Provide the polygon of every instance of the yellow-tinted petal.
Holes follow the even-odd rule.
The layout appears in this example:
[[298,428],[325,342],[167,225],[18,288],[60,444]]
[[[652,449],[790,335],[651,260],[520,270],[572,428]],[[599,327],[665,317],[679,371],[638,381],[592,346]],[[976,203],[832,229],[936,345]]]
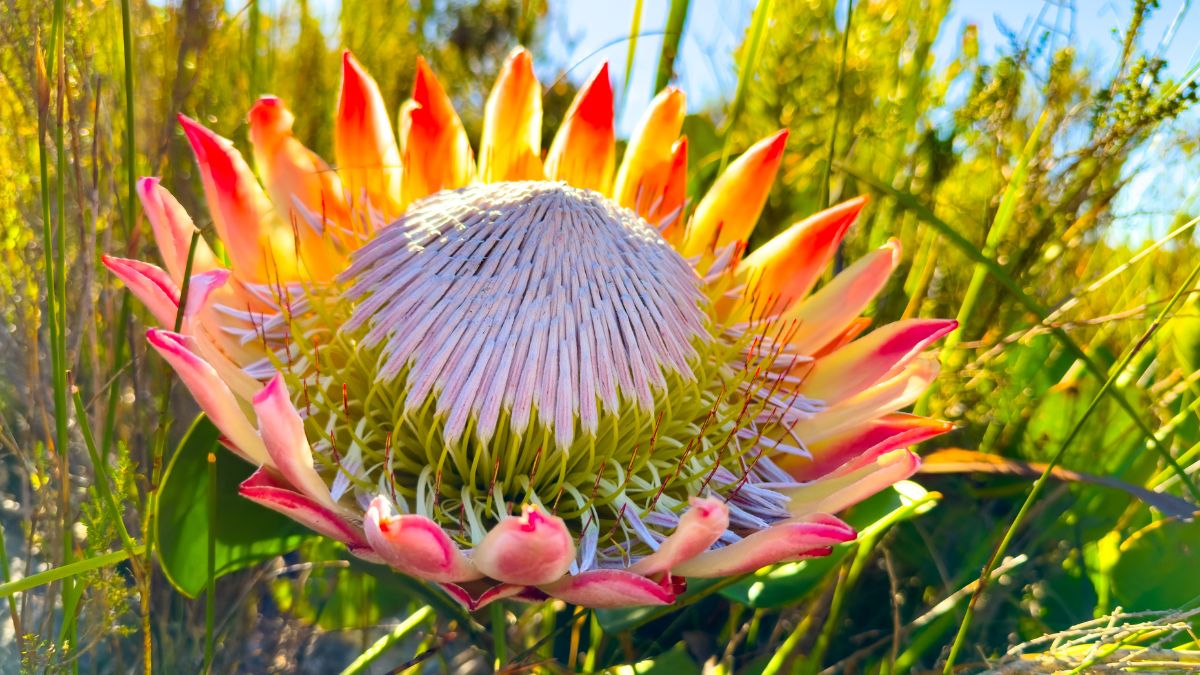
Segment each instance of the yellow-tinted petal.
[[540,155],[542,110],[540,84],[534,75],[531,54],[519,46],[508,57],[486,103],[484,127],[481,138],[479,176],[483,182],[538,180],[544,177]]
[[323,232],[327,222],[334,225],[333,231],[350,228],[352,224],[341,181],[323,160],[293,137],[291,129],[294,117],[278,97],[261,97],[247,116],[256,165],[277,213],[286,223],[293,224],[300,238],[301,254],[309,274],[315,279],[326,280],[337,274],[344,265],[344,256],[339,253],[333,239],[319,233],[309,221],[314,218]]
[[790,431],[807,443],[816,443],[862,425],[879,416],[907,407],[917,400],[937,376],[939,364],[936,358],[916,358],[899,373],[860,392],[852,397],[831,405],[811,418],[799,420]]
[[381,210],[385,220],[400,214],[401,182],[402,174],[400,153],[382,96],[376,83],[347,50],[343,55],[343,73],[334,130],[335,157],[342,182],[349,194],[352,204],[358,204],[365,192],[373,208]]
[[681,251],[684,256],[696,256],[707,250],[718,250],[729,244],[747,240],[755,225],[765,203],[779,166],[788,135],[787,130],[782,130],[774,135],[757,143],[728,167],[715,183],[697,207],[688,228]]
[[675,143],[680,134],[685,114],[686,97],[682,91],[673,87],[667,87],[655,97],[631,136],[615,181],[613,194],[620,205],[633,209],[645,216],[654,200],[649,195],[660,193],[664,182],[661,177],[668,172],[675,157]]
[[562,180],[574,186],[593,190],[607,195],[611,189],[615,160],[613,93],[608,70],[608,63],[604,62],[579,91],[567,112],[566,117],[551,146],[546,161],[546,176],[551,180]]
[[874,461],[878,457],[899,448],[907,447],[948,432],[954,428],[954,424],[935,419],[902,413],[893,413],[867,421],[832,437],[807,446],[812,456],[806,457],[793,455],[780,458],[777,463],[799,481],[812,481],[830,474],[843,467],[852,469]]
[[646,195],[648,202],[644,208],[639,208],[639,213],[650,223],[658,227],[662,235],[674,245],[683,236],[683,211],[686,199],[688,144],[686,136],[676,141],[672,148],[672,155],[670,164],[666,166],[665,180],[660,189],[655,180],[648,177]]
[[399,121],[401,149],[405,171],[403,185],[404,203],[408,203],[443,189],[454,189],[468,184],[474,175],[474,163],[471,149],[465,130],[449,98],[423,58],[418,56],[412,98],[402,108]]
[[751,295],[757,296],[760,308],[769,305],[777,311],[801,299],[809,292],[832,257],[836,247],[867,201],[865,197],[860,197],[830,208],[795,224],[756,249],[739,263],[737,270],[739,278],[749,285]]

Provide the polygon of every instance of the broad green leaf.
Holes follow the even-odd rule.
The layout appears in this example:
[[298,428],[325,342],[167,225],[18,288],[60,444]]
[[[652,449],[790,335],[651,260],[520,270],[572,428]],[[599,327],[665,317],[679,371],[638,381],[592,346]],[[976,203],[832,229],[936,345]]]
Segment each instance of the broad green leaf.
[[208,479],[207,456],[215,452],[217,469],[217,505],[218,519],[215,525],[215,576],[219,577],[293,550],[312,533],[294,521],[245,499],[238,494],[237,486],[252,473],[254,468],[218,445],[218,430],[201,414],[183,439],[165,472],[158,496],[158,516],[155,537],[160,562],[165,576],[180,592],[189,597],[197,597],[207,584],[207,539],[210,526],[207,507]]
[[674,648],[650,659],[645,659],[634,663],[621,665],[609,671],[615,675],[684,675],[703,672],[688,653],[683,643],[678,643]]
[[1131,536],[1121,544],[1116,562],[1108,570],[1111,582],[1112,604],[1128,611],[1157,610],[1182,606],[1200,596],[1200,576],[1196,572],[1196,556],[1200,548],[1200,522],[1183,522],[1165,519],[1154,522]]

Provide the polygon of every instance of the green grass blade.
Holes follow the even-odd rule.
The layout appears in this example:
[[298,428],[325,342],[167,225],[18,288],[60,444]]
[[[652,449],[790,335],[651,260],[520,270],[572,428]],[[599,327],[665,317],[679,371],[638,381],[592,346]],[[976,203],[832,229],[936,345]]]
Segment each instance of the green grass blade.
[[622,103],[628,99],[628,92],[631,84],[633,68],[638,40],[643,9],[643,0],[636,0],[633,12],[628,41],[622,98]]
[[124,94],[125,118],[124,159],[126,174],[126,236],[132,232],[132,214],[136,200],[136,184],[137,172],[135,160],[135,122],[134,93],[133,50],[132,25],[130,0],[121,0],[121,7],[123,43]]
[[1169,242],[1190,231],[1200,223],[1200,218],[1194,218],[1176,228],[1144,248],[1130,258],[1096,280],[1080,291],[1072,294],[1070,298],[1056,307],[1046,319],[1053,321],[1077,305],[1083,297],[1096,291]]
[[822,211],[830,206],[832,169],[836,152],[836,142],[843,109],[844,85],[849,40],[851,32],[854,10],[853,0],[847,0],[847,19],[843,35],[836,82],[836,97],[834,111],[834,118],[827,145],[827,157],[822,171],[821,194],[820,202]]
[[[1011,228],[1018,201],[1021,196],[1031,163],[1040,146],[1042,133],[1049,113],[1043,112],[1021,152],[1009,182],[1004,192],[995,217],[987,233],[982,255],[995,260],[998,247]],[[944,366],[948,356],[954,352],[975,313],[980,295],[990,273],[983,264],[976,263],[968,287],[957,316],[960,329],[947,335],[942,347],[942,361]]]
[[[15,598],[10,595],[7,600],[8,607],[14,635],[16,648],[19,655],[24,653],[24,636],[21,626],[20,616]],[[2,523],[0,523],[0,575],[4,584],[11,582],[10,559],[7,552],[6,537]]]
[[[121,7],[124,83],[125,128],[123,153],[125,166],[126,198],[123,217],[125,238],[129,238],[134,228],[134,215],[137,201],[136,190],[137,171],[135,157],[135,126],[132,22],[130,0],[122,0]],[[117,407],[119,402],[121,375],[126,365],[127,358],[125,348],[128,324],[132,310],[127,290],[122,296],[113,343],[113,375],[109,387],[100,447],[102,459],[107,460],[114,440]]]
[[761,0],[754,11],[748,39],[743,48],[742,60],[739,66],[739,77],[725,130],[721,158],[718,170],[718,175],[723,172],[728,162],[731,150],[731,133],[742,113],[750,85],[754,78],[761,56],[765,33],[773,12],[775,0]]
[[185,315],[190,289],[191,276],[196,251],[200,237],[200,230],[193,230],[185,263],[184,273],[180,289],[180,298],[176,316],[174,321],[173,332],[179,332],[182,327],[182,322]]
[[[55,430],[55,452],[57,456],[60,485],[59,513],[63,564],[70,563],[74,556],[69,483],[70,465],[66,371],[66,242],[66,158],[65,127],[66,121],[65,4],[63,0],[56,0],[53,14],[50,73],[54,74],[56,86],[56,122],[54,126],[56,229],[54,247],[45,250],[46,262],[53,280],[47,289],[48,314],[55,328],[51,334],[51,353]],[[81,592],[70,579],[64,579],[62,591],[63,618],[56,644],[57,651],[64,655],[78,647],[76,613]]]
[[[940,218],[914,195],[894,188],[864,171],[845,165],[840,165],[841,169],[878,191],[895,199],[899,206],[914,213],[932,227],[969,258],[980,265],[1023,306],[1042,321],[1049,315],[1049,311],[1023,290],[999,263],[983,254],[979,249]],[[1147,448],[1159,453],[1162,458],[1180,478],[1196,501],[1200,501],[1200,491],[1167,450],[1155,440],[1155,432],[1120,391],[1109,387],[1104,393],[1112,398],[1139,428]],[[1092,358],[1059,326],[1048,325],[1049,332],[1082,363],[1094,377],[1101,381],[1108,379],[1108,373]]]
[[416,610],[390,632],[386,634],[370,646],[357,658],[342,671],[341,675],[357,675],[364,672],[383,654],[433,614],[432,608],[427,605]]
[[250,0],[249,5],[248,27],[249,73],[249,89],[250,101],[253,102],[262,92],[259,42],[261,31],[261,12],[258,0]]
[[121,508],[112,491],[106,465],[96,446],[82,397],[77,388],[73,393],[73,399],[77,420],[91,460],[93,464],[94,478],[94,485],[101,498],[101,502],[118,533],[126,550],[131,552],[136,546],[125,525]]
[[[0,584],[0,597],[7,598],[17,593],[23,592],[58,581],[72,578],[78,575],[122,562],[130,557],[130,552],[122,549],[97,556],[82,559],[13,581]],[[145,544],[139,544],[131,551],[135,555],[141,555],[145,549]]]
[[672,0],[669,11],[663,37],[663,41],[658,64],[654,93],[658,92],[668,85],[674,74],[674,65],[682,38],[684,28],[689,10],[690,0]]
[[[204,672],[209,673],[212,668],[214,652],[215,593],[216,577],[215,571],[216,549],[216,528],[210,526],[207,530],[206,573],[207,579],[205,589],[205,641]],[[207,498],[208,515],[210,524],[217,522],[217,459],[215,453],[209,452],[207,456],[208,483]]]
[[1162,325],[1167,321],[1184,293],[1192,289],[1200,273],[1200,262],[1192,270],[1187,279],[1177,290],[1139,339],[1117,364],[1048,463],[1039,478],[1035,481],[1022,505],[1000,541],[980,576],[980,582],[973,593],[949,653],[943,672],[947,675],[953,672],[953,665],[965,642],[966,635],[971,624],[975,608],[986,587],[984,580],[988,578],[1007,550],[1024,519],[1043,489],[1055,467],[1060,463],[1065,453],[1105,396],[1130,363]]
[[491,626],[494,644],[494,668],[498,672],[504,669],[508,663],[506,632],[506,621],[502,602],[493,602],[490,609]]

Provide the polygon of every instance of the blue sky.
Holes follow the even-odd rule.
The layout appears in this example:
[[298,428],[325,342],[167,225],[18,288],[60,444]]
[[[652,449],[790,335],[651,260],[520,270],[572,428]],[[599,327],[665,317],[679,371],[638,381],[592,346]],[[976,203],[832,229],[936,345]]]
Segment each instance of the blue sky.
[[[654,72],[668,5],[665,0],[645,2],[634,66],[626,100],[621,100],[630,26],[635,0],[569,0],[552,4],[549,52],[541,76],[553,77],[561,63],[574,66],[568,77],[580,83],[603,59],[608,59],[618,90],[618,133],[627,137],[652,95]],[[1082,62],[1088,64],[1100,79],[1110,75],[1119,60],[1123,29],[1130,22],[1131,0],[958,0],[934,49],[937,60],[949,60],[957,49],[962,28],[971,23],[978,27],[982,55],[988,60],[1003,52],[1014,34],[1019,40],[1046,32],[1037,26],[1056,26],[1073,43]],[[1108,235],[1115,239],[1140,240],[1164,235],[1175,213],[1184,209],[1195,211],[1200,201],[1200,165],[1173,150],[1168,126],[1136,152],[1126,170],[1131,180],[1113,204],[1117,222]],[[677,80],[688,94],[690,109],[731,95],[737,84],[732,53],[744,34],[754,8],[755,0],[693,0],[677,63]],[[1143,29],[1140,47],[1146,53],[1159,55],[1169,60],[1168,75],[1179,79],[1200,57],[1200,8],[1192,7],[1191,0],[1164,0]],[[1194,109],[1174,124],[1195,125],[1200,116]]]
[[[934,53],[938,59],[951,59],[963,27],[976,24],[985,58],[997,55],[1008,43],[1008,34],[1028,36],[1037,22],[1060,25],[1069,32],[1080,54],[1100,75],[1114,65],[1121,46],[1118,31],[1128,24],[1133,0],[956,0]],[[540,74],[547,82],[557,76],[563,63],[573,67],[568,76],[579,84],[604,59],[608,59],[620,96],[627,61],[628,37],[636,0],[549,0],[549,39],[539,63]],[[698,105],[729,96],[736,86],[736,71],[732,55],[748,25],[757,0],[693,0],[677,62],[677,81]],[[1160,53],[1170,61],[1169,73],[1178,77],[1200,58],[1200,8],[1191,7],[1193,0],[1160,0],[1161,6],[1144,28],[1141,47],[1150,53]],[[644,4],[628,99],[618,112],[618,130],[628,133],[652,95],[654,73],[669,5],[668,0],[650,0]],[[315,0],[309,6],[329,27],[335,26],[340,0]],[[239,11],[243,3],[238,0],[226,0],[231,11]],[[267,0],[267,11],[287,0]],[[1174,36],[1163,48],[1158,47],[1167,35]],[[845,0],[837,0],[840,13],[844,13]]]
[[[1131,11],[1128,0],[1076,0],[1077,11],[1071,13],[1065,0],[961,0],[956,3],[934,53],[941,59],[950,59],[964,25],[976,24],[985,56],[993,56],[1008,43],[1007,32],[1026,37],[1039,18],[1047,25],[1056,23],[1072,34],[1078,51],[1100,73],[1113,66],[1119,53],[1120,36],[1113,32],[1127,24]],[[581,82],[603,58],[608,60],[620,92],[626,67],[627,41],[636,0],[570,0],[551,4],[551,32],[545,76],[553,76],[552,69],[563,63],[574,65],[570,78]],[[693,0],[678,62],[678,81],[697,104],[729,96],[737,84],[732,53],[744,34],[756,2],[752,0]],[[634,71],[627,101],[619,102],[618,130],[627,134],[652,95],[654,71],[669,3],[662,0],[644,3]],[[1164,52],[1173,74],[1180,75],[1197,58],[1200,45],[1200,9],[1194,8],[1183,16]],[[1162,7],[1147,24],[1141,46],[1148,51],[1155,51],[1179,12],[1191,0],[1162,0]]]

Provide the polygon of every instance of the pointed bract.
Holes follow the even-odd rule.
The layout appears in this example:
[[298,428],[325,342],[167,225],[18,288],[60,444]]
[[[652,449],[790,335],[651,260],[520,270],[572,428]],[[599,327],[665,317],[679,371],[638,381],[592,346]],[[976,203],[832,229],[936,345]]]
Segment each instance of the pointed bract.
[[542,118],[541,87],[533,71],[532,58],[528,51],[519,47],[509,55],[487,100],[479,156],[479,179],[485,182],[535,180],[544,178],[541,157],[541,124]]
[[953,320],[929,319],[910,319],[885,325],[816,361],[798,389],[805,396],[831,403],[839,402],[896,373],[917,357],[933,342],[955,329],[958,323]]
[[259,99],[249,112],[248,119],[256,166],[266,185],[269,196],[277,214],[288,224],[293,224],[300,239],[300,249],[306,271],[318,280],[329,280],[345,267],[344,256],[338,252],[333,239],[316,230],[306,222],[305,212],[316,215],[321,221],[334,224],[331,231],[352,227],[343,187],[337,173],[292,135],[293,115],[277,97],[267,96]]
[[778,464],[799,481],[809,481],[816,480],[845,466],[874,461],[878,457],[890,451],[919,443],[952,430],[953,424],[940,420],[902,413],[894,413],[871,420],[835,436],[807,445],[812,458],[800,457],[781,458]]
[[[181,284],[186,267],[188,253],[193,235],[197,231],[192,220],[171,193],[161,185],[158,178],[144,177],[137,181],[136,190],[146,215],[151,224],[156,243],[167,270],[176,285]],[[193,273],[204,272],[220,266],[206,241],[201,237],[197,241],[192,264]]]
[[488,576],[503,582],[524,585],[537,585],[551,583],[566,574],[575,555],[575,547],[566,525],[560,518],[545,513],[535,505],[525,505],[521,517],[510,517],[502,520],[489,531],[473,552],[472,559],[479,570]]
[[718,251],[728,245],[748,240],[764,207],[781,161],[788,135],[786,128],[755,144],[729,166],[713,185],[698,205],[688,225],[680,251],[686,257],[698,256],[709,250]]
[[810,443],[816,443],[864,423],[880,415],[904,408],[914,403],[936,377],[939,369],[938,360],[931,358],[919,358],[895,375],[827,408],[810,418],[800,420],[790,428],[794,434]]
[[151,313],[160,326],[173,327],[178,309],[179,290],[166,272],[154,265],[135,260],[114,257],[103,255],[101,261],[110,271],[124,282],[126,286]]
[[814,354],[837,338],[869,305],[882,289],[900,259],[898,241],[892,240],[879,249],[868,254],[844,270],[812,296],[792,306],[781,318],[785,321],[795,320],[799,328],[790,343],[791,348],[800,354]]
[[234,274],[240,279],[253,283],[289,282],[300,278],[297,243],[290,227],[284,228],[276,219],[270,202],[240,154],[231,143],[186,116],[180,115],[179,119],[196,157],[214,225],[226,247]]
[[472,180],[475,170],[471,148],[464,128],[449,98],[423,58],[418,56],[412,98],[402,107],[399,120],[400,144],[405,171],[403,183],[403,191],[405,204],[441,190],[462,187]]
[[652,581],[642,576],[621,570],[591,570],[567,577],[556,583],[542,587],[545,593],[577,606],[593,608],[607,608],[637,606],[669,605],[675,601],[676,593],[672,588],[661,583]]
[[278,472],[298,491],[330,509],[338,508],[331,496],[328,486],[314,468],[312,451],[305,433],[303,421],[288,396],[282,375],[276,375],[253,399],[253,407],[258,420],[260,436]]
[[663,194],[672,174],[671,169],[675,154],[675,144],[680,135],[685,115],[686,97],[682,91],[673,87],[667,87],[656,96],[632,133],[615,180],[613,194],[617,202],[622,206],[633,209],[645,217],[650,211],[656,196]]
[[798,517],[808,514],[841,511],[913,475],[920,466],[920,460],[914,453],[902,449],[886,453],[857,468],[837,472],[820,480],[799,487],[783,490],[792,499],[788,504],[789,511]]
[[607,195],[611,192],[615,159],[613,92],[606,60],[581,88],[567,111],[565,119],[553,141],[547,156],[545,170],[547,179],[565,181],[575,186],[593,190]]
[[709,498],[693,498],[690,509],[682,516],[674,532],[661,543],[657,551],[645,557],[630,567],[630,572],[650,577],[670,571],[678,565],[709,549],[728,529],[729,521],[728,508],[720,500]]
[[338,172],[353,209],[361,208],[364,192],[372,208],[381,212],[385,223],[401,213],[402,164],[399,149],[383,98],[375,81],[348,50],[343,55],[342,78],[335,121],[334,146]]
[[826,516],[805,521],[788,521],[753,533],[737,542],[721,548],[703,553],[676,567],[675,573],[686,577],[709,578],[728,576],[756,570],[764,566],[780,562],[796,560],[808,555],[820,552],[832,545],[851,541],[857,536],[853,528],[830,516]]
[[382,497],[376,497],[369,506],[364,522],[364,531],[367,539],[382,558],[395,569],[418,578],[443,583],[458,583],[478,579],[482,576],[470,559],[463,554],[441,527],[428,518],[418,515],[393,515],[390,503]]
[[269,466],[273,464],[261,440],[228,387],[209,363],[196,355],[189,346],[189,337],[161,329],[149,329],[146,334],[148,341],[168,362],[179,376],[203,411],[226,438],[246,456],[256,463]]
[[260,468],[239,485],[239,494],[261,505],[287,516],[318,533],[347,545],[350,550],[358,556],[373,562],[381,561],[359,531],[339,515],[308,497],[279,482],[266,468]]
[[846,232],[866,203],[866,197],[859,197],[816,214],[795,224],[757,248],[738,264],[737,274],[748,286],[748,293],[764,299],[771,297],[774,311],[768,308],[762,310],[768,315],[784,309],[808,294],[829,262]]

